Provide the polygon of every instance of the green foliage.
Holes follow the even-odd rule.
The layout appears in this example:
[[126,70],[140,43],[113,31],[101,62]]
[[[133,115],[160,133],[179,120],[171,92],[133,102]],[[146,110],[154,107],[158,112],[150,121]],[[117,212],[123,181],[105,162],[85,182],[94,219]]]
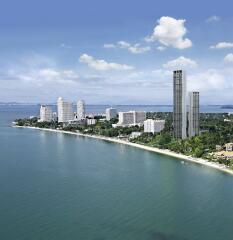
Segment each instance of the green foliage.
[[[228,114],[222,113],[200,113],[200,128],[203,132],[198,136],[188,138],[184,140],[174,139],[173,136],[172,113],[166,112],[155,112],[157,113],[147,112],[147,118],[158,119],[165,119],[166,122],[164,130],[159,133],[154,134],[148,133],[144,133],[140,136],[131,140],[133,142],[159,148],[167,149],[190,156],[206,158],[211,161],[216,161],[216,160],[207,153],[215,152],[215,145],[224,145],[225,143],[233,141],[233,116],[228,116]],[[73,124],[62,128],[67,131],[78,131],[83,133],[106,136],[107,137],[114,137],[123,136],[128,137],[132,132],[139,131],[143,132],[143,128],[138,126],[122,128],[124,127],[113,128],[111,124],[115,124],[119,120],[115,118],[110,121],[103,121],[101,116],[99,116],[95,125],[86,126],[79,124]],[[56,122],[47,123],[43,122],[40,123],[36,117],[31,119],[18,119],[16,121],[19,126],[31,126],[43,128],[61,128],[62,126]],[[233,160],[225,159],[217,159],[218,162],[222,163],[228,166],[233,166]],[[226,122],[224,119],[231,120]]]

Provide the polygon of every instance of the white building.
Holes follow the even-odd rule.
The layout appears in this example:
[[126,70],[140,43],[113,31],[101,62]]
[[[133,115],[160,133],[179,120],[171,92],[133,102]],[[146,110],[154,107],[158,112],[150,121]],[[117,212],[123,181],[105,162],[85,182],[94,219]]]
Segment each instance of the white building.
[[132,132],[130,135],[130,139],[133,139],[138,137],[142,135],[142,132]]
[[163,130],[165,125],[165,120],[160,120],[146,119],[148,120],[144,121],[144,132],[149,133],[154,133],[152,134],[159,132]]
[[107,108],[106,111],[106,120],[109,121],[113,118],[117,116],[117,109],[113,108]]
[[72,103],[68,102],[65,102],[60,96],[57,101],[57,108],[58,122],[63,123],[69,122],[74,120],[74,116],[72,107]]
[[87,119],[87,125],[95,125],[97,122],[97,120],[93,118],[91,119]]
[[146,112],[142,111],[130,111],[128,112],[119,112],[119,122],[115,125],[118,126],[124,126],[122,127],[129,126],[142,125],[143,123],[146,119]]
[[51,107],[47,106],[43,106],[43,104],[40,108],[40,122],[51,122],[53,118],[53,113]]
[[85,118],[85,102],[83,100],[79,100],[77,103],[77,120],[80,120]]

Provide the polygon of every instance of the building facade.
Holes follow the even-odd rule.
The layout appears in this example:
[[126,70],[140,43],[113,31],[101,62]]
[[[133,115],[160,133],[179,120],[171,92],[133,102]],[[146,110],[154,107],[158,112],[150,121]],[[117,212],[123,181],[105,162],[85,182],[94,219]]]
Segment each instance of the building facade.
[[173,119],[174,137],[178,139],[178,138],[185,139],[187,136],[187,128],[186,130],[187,125],[187,121],[186,100],[187,96],[186,89],[186,78],[185,74],[183,70],[178,70],[173,72]]
[[129,126],[142,125],[146,119],[146,112],[142,111],[131,111],[127,112],[119,112],[119,123],[118,121],[117,126]]
[[190,137],[194,136],[199,135],[200,127],[200,119],[199,102],[199,92],[189,92],[189,125],[188,129],[189,137]]
[[90,118],[86,119],[87,126],[88,125],[95,125],[97,122],[97,120],[93,118],[88,119]]
[[78,101],[77,102],[77,120],[80,120],[85,118],[85,104],[84,100],[80,100]]
[[144,132],[147,133],[154,133],[152,134],[160,132],[164,129],[165,125],[165,120],[160,120],[146,119],[148,120],[144,121]]
[[107,108],[106,111],[106,120],[109,121],[113,118],[115,118],[117,115],[117,109],[113,108]]
[[51,107],[47,106],[43,106],[43,104],[40,108],[40,121],[43,122],[51,122],[53,119],[53,113]]
[[58,122],[62,123],[66,123],[74,120],[74,115],[72,105],[73,104],[69,102],[65,102],[60,96],[57,101],[57,110]]

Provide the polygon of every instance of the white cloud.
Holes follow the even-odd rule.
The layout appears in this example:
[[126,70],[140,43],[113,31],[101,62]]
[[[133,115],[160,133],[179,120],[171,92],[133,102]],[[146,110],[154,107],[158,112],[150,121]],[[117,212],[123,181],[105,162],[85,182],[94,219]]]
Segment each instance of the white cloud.
[[163,46],[159,46],[158,45],[157,50],[162,51],[163,51],[167,48]]
[[116,44],[118,44],[120,48],[126,48],[126,49],[130,47],[131,46],[128,42],[124,41],[120,41]]
[[197,66],[197,64],[194,60],[181,56],[176,59],[169,61],[165,64],[163,66],[164,68],[173,69],[181,68],[181,69],[185,68],[185,69],[189,68],[193,68]]
[[183,49],[188,48],[192,46],[192,43],[190,39],[184,37],[186,36],[187,30],[184,25],[186,20],[182,19],[177,19],[170,17],[166,16],[163,16],[158,20],[158,24],[159,25],[155,26],[153,34],[149,37],[146,38],[146,41],[149,42],[159,41],[159,42],[167,47],[172,47],[180,49]]
[[103,47],[106,48],[115,48],[117,47],[113,44],[104,44]]
[[220,94],[220,90],[223,90],[229,87],[227,79],[221,71],[214,69],[209,69],[203,72],[188,76],[188,89],[191,90],[208,91],[208,92],[212,90],[219,91],[219,95]]
[[233,42],[221,42],[217,43],[217,44],[210,47],[212,49],[220,49],[233,48]]
[[104,44],[104,48],[117,48],[126,49],[130,52],[134,54],[141,54],[147,52],[151,50],[150,46],[146,46],[144,47],[139,44],[140,43],[134,44],[133,45],[125,41],[120,41],[118,42],[116,43],[118,44]]
[[233,53],[229,53],[231,54],[227,54],[224,59],[225,62],[233,63]]
[[111,62],[108,62],[104,60],[100,59],[96,59],[90,55],[84,54],[80,56],[79,61],[86,64],[91,68],[100,71],[118,70],[121,71],[128,70],[132,70],[135,68],[132,66],[124,64],[120,64]]
[[207,23],[216,22],[220,21],[222,19],[218,16],[214,15],[212,16],[211,16],[207,19],[206,20]]

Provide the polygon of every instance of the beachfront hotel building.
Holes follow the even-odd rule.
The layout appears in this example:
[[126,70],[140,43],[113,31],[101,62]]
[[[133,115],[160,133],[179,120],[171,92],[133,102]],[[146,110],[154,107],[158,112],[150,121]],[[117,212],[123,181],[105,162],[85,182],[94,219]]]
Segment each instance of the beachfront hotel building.
[[40,108],[40,122],[51,122],[53,119],[53,113],[51,107],[42,105]]
[[143,125],[143,124],[146,119],[146,112],[144,111],[129,111],[127,112],[119,112],[119,122],[115,125],[116,127],[119,126],[125,127],[128,126]]
[[64,101],[60,96],[57,101],[57,110],[58,122],[62,123],[66,123],[74,120],[74,116],[73,112],[72,103]]
[[85,102],[83,100],[79,100],[77,103],[77,120],[81,120],[85,118]]
[[199,92],[189,92],[189,116],[188,114],[189,124],[188,129],[189,137],[190,137],[194,136],[199,135],[200,124],[199,119],[200,114],[199,107]]
[[117,109],[110,107],[112,108],[107,108],[106,111],[106,120],[109,121],[113,118],[115,118],[117,115]]
[[178,139],[185,139],[187,136],[187,132],[186,128],[187,124],[186,100],[187,95],[186,90],[186,79],[185,72],[182,70],[177,70],[173,72],[173,119],[174,137]]
[[164,129],[165,124],[165,120],[161,120],[147,119],[148,120],[144,121],[144,132],[147,133],[154,133],[152,134],[160,132]]

